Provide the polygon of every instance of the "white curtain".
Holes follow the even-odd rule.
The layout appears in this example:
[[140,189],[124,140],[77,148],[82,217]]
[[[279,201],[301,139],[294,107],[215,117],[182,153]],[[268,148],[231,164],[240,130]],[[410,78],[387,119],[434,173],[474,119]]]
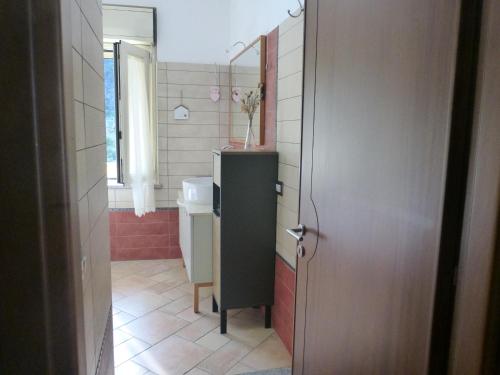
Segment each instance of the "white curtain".
[[132,188],[133,200],[135,212],[136,216],[142,216],[147,213],[155,211],[155,197],[154,189],[155,179],[153,149],[154,141],[152,128],[149,113],[148,88],[147,90],[148,70],[145,61],[129,54],[128,59],[128,123],[128,168],[130,181],[129,182]]

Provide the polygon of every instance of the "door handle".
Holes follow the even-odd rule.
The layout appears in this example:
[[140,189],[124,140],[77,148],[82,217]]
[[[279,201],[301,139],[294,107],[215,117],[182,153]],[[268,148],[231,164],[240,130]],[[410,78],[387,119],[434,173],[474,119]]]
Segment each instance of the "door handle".
[[303,240],[303,236],[305,235],[306,229],[304,225],[303,224],[299,224],[298,227],[294,228],[290,228],[286,230],[288,234],[289,234],[297,240],[297,241],[302,242]]

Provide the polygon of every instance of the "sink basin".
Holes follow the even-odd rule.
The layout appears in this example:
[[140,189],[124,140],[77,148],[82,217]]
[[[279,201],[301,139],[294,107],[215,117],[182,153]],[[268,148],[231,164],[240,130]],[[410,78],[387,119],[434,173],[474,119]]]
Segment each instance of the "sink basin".
[[185,203],[190,203],[202,205],[212,205],[213,195],[213,177],[196,177],[194,178],[190,178],[183,180],[183,194]]

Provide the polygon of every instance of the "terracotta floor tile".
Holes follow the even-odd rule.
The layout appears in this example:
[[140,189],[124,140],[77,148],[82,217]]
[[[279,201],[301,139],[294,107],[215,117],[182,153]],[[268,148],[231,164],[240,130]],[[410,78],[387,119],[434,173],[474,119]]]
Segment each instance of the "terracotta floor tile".
[[126,297],[126,295],[119,292],[115,290],[113,290],[112,293],[112,302],[114,303],[121,299]]
[[128,334],[138,338],[150,344],[155,344],[176,332],[190,323],[184,320],[160,311],[154,311],[139,318],[128,324],[121,327],[121,330]]
[[129,296],[141,291],[157,283],[157,282],[151,279],[135,275],[131,275],[113,282],[112,285],[113,292],[117,292],[123,295]]
[[211,331],[219,325],[219,321],[213,318],[204,316],[198,320],[188,325],[178,332],[177,335],[188,340],[193,342],[197,340]]
[[150,292],[141,292],[120,300],[115,304],[119,309],[125,312],[136,316],[140,316],[157,309],[171,302],[171,300],[164,296],[158,295],[154,293]]
[[167,312],[171,314],[177,314],[182,311],[189,307],[193,305],[193,300],[192,296],[188,295],[186,295],[166,305],[161,308],[162,311]]
[[129,360],[119,366],[115,368],[115,375],[141,375],[146,374],[149,370],[135,363],[131,360]]
[[150,347],[150,345],[146,343],[135,338],[132,338],[119,345],[114,348],[114,357],[115,367],[117,367],[128,360]]
[[195,368],[190,371],[185,374],[187,375],[210,375],[210,374],[198,368]]
[[163,295],[170,299],[175,300],[188,294],[184,291],[183,290],[176,287],[176,288],[171,289],[161,294]]
[[150,280],[157,281],[155,282],[170,281],[177,280],[186,282],[188,280],[187,275],[185,269],[181,268],[174,268],[167,271],[159,273],[155,275],[150,277]]
[[177,314],[175,315],[187,321],[192,322],[193,322],[199,319],[203,316],[201,313],[195,313],[194,310],[193,306],[191,306]]
[[183,281],[175,280],[168,280],[170,281],[165,281],[159,282],[147,288],[146,290],[149,291],[153,292],[157,294],[163,294],[168,291],[177,287],[183,283]]
[[200,314],[195,314],[192,309],[193,301],[193,285],[189,283],[180,259],[168,260],[112,262],[113,282],[113,324],[115,328],[114,337],[117,375],[137,373],[147,375],[175,374],[206,375],[238,374],[252,371],[257,368],[291,367],[291,359],[279,338],[273,335],[273,329],[264,329],[264,319],[259,310],[253,309],[234,309],[228,311],[228,333],[220,336],[219,329],[220,314],[212,312],[211,288],[200,288]]
[[246,356],[241,362],[243,364],[259,370],[264,369],[290,367],[291,361],[291,356],[275,335],[271,335],[271,336]]
[[235,375],[244,374],[255,371],[256,370],[248,366],[238,363],[238,364],[225,374],[226,375]]
[[250,352],[250,347],[234,341],[231,341],[219,349],[198,365],[199,368],[214,375],[223,375],[236,365],[244,356]]
[[116,314],[112,316],[113,322],[113,329],[116,329],[133,320],[137,318],[136,317],[123,311]]
[[264,321],[246,320],[248,319],[240,319],[236,316],[228,318],[226,337],[237,342],[247,345],[253,348],[257,346],[274,333],[273,329],[264,328]]
[[169,270],[173,267],[165,263],[159,263],[145,269],[136,273],[139,276],[146,277],[150,277]]
[[196,343],[200,345],[205,347],[210,350],[215,351],[217,350],[229,342],[231,340],[217,332],[209,332],[209,333],[197,340]]
[[134,362],[146,367],[153,372],[159,375],[178,375],[186,373],[196,366],[199,362],[205,359],[211,352],[207,349],[176,336],[172,336],[162,341],[134,358]]
[[113,342],[114,346],[116,346],[126,341],[131,338],[133,337],[120,329],[115,329],[113,332]]

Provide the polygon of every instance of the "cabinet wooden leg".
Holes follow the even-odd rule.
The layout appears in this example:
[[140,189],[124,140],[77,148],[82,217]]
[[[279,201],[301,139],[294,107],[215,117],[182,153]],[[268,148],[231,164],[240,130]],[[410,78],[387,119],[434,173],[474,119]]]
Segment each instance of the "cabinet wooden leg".
[[265,328],[271,328],[271,307],[270,305],[266,305],[265,308]]
[[218,311],[218,307],[217,303],[215,299],[216,298],[212,296],[212,312],[217,313]]
[[194,284],[194,300],[193,302],[194,312],[197,313],[199,312],[199,284]]
[[220,333],[222,334],[226,334],[227,332],[227,310],[221,310],[220,317]]

